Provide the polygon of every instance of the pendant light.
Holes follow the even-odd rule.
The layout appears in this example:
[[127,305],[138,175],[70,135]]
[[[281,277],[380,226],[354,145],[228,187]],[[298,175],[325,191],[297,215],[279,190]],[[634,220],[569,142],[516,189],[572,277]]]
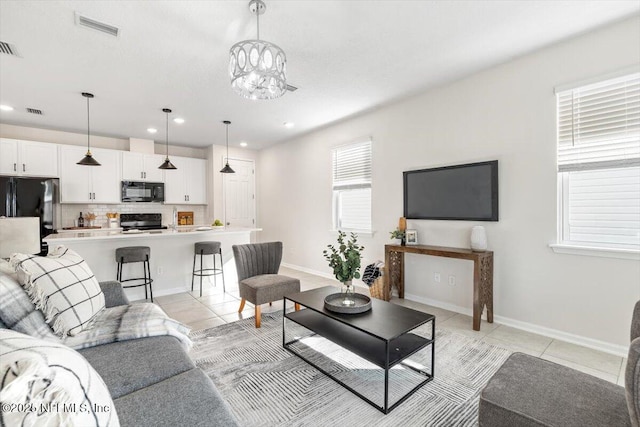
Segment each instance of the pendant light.
[[223,121],[223,122],[226,126],[226,151],[227,149],[226,163],[224,167],[220,172],[223,173],[235,173],[235,172],[230,166],[228,162],[228,127],[231,122],[227,120]]
[[177,169],[170,161],[168,155],[168,143],[169,121],[169,115],[172,111],[171,109],[165,108],[162,111],[167,114],[166,115],[166,156],[165,160],[159,167],[159,169],[169,170],[173,170]]
[[266,12],[266,5],[263,0],[250,0],[249,9],[256,16],[257,28],[257,38],[242,41],[233,45],[230,50],[229,73],[233,90],[241,96],[250,99],[275,99],[285,94],[287,90],[286,75],[286,56],[283,50],[275,44],[260,39],[259,16]]
[[87,152],[85,156],[77,163],[78,165],[95,166],[102,166],[99,162],[94,159],[90,150],[90,119],[89,100],[95,96],[90,93],[83,92],[81,95],[87,99]]

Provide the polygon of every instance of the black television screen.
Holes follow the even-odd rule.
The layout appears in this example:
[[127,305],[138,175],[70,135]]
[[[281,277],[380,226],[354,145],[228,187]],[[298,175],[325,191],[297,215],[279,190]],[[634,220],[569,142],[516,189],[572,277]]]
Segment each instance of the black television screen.
[[409,219],[462,220],[491,221],[498,221],[498,160],[492,161],[403,172],[404,178],[404,216]]

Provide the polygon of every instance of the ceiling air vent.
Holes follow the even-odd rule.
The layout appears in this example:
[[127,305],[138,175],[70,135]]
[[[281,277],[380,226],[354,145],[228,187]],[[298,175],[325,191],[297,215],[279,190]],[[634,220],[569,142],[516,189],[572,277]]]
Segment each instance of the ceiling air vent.
[[77,25],[86,27],[95,30],[103,32],[116,37],[119,35],[119,28],[87,17],[76,13],[75,16],[75,21]]
[[297,90],[298,90],[298,88],[294,86],[287,84],[286,87],[287,91],[293,92]]
[[31,108],[26,108],[26,111],[29,113],[39,115],[43,115],[43,114],[42,110]]
[[5,54],[16,56],[19,56],[15,47],[15,46],[10,44],[6,42],[0,41],[0,53]]

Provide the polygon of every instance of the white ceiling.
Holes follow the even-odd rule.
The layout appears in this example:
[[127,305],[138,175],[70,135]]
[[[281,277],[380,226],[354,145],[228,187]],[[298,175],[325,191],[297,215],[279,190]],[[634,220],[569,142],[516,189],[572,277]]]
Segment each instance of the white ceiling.
[[[93,92],[91,133],[108,136],[164,139],[164,106],[186,121],[181,125],[170,123],[170,144],[198,147],[224,143],[224,119],[231,120],[230,145],[246,141],[250,148],[259,149],[428,88],[465,76],[563,39],[640,12],[640,1],[287,1],[267,0],[267,13],[261,16],[261,37],[284,48],[288,61],[288,81],[300,90],[271,101],[248,101],[231,91],[227,69],[229,48],[237,41],[255,37],[255,17],[250,14],[247,1],[0,1],[0,40],[14,44],[21,57],[0,54],[0,103],[14,106],[13,112],[0,112],[0,122],[74,132],[86,132],[86,102],[79,92]],[[120,28],[122,34],[116,38],[74,24],[74,11]],[[27,107],[44,110],[43,117],[25,113]],[[145,131],[150,126],[160,130],[154,137]],[[293,129],[284,128],[283,122],[295,122]]]

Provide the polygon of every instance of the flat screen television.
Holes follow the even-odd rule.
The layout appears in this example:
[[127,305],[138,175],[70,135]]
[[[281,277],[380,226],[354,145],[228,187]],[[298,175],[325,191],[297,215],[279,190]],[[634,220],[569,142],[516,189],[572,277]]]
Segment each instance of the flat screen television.
[[404,190],[404,216],[409,219],[458,220],[483,221],[498,221],[498,160],[491,161],[403,172]]

